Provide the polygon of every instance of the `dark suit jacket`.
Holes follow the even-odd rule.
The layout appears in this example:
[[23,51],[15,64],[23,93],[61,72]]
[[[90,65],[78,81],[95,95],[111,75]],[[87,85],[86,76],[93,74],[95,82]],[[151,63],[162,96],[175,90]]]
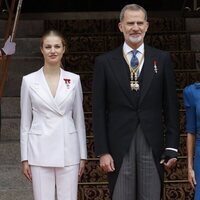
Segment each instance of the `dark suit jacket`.
[[[179,123],[175,81],[174,82],[173,66],[169,53],[145,45],[145,56],[143,68],[143,83],[140,92],[140,97],[139,104],[135,105],[131,97],[130,80],[127,71],[128,66],[123,56],[122,46],[114,50],[99,56],[95,61],[95,65],[93,87],[93,125],[95,140],[95,150],[97,155],[108,153],[110,153],[114,160],[116,171],[110,175],[111,190],[113,189],[124,155],[127,152],[134,133],[139,123],[148,143],[149,143],[152,148],[156,163],[162,178],[162,168],[159,163],[161,155],[165,147],[178,148],[179,138]],[[158,71],[156,74],[154,67],[154,61],[156,63]],[[164,130],[166,131],[164,135]]]

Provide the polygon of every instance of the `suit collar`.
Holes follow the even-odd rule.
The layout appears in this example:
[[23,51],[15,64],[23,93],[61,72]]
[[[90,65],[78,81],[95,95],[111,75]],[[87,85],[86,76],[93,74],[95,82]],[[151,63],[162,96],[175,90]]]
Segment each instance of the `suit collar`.
[[[56,94],[55,99],[55,100],[57,104],[57,105],[61,105],[70,95],[69,95],[72,90],[74,89],[75,85],[74,80],[72,80],[70,73],[65,71],[62,69],[61,68],[60,78]],[[67,78],[70,82],[71,83],[66,83],[65,81]]]
[[[119,86],[123,91],[131,103],[132,103],[131,94],[130,83],[130,79],[128,75],[127,70],[128,66],[123,56],[123,50],[122,45],[114,51],[112,55],[112,59],[111,68],[118,82]],[[146,45],[144,47],[145,51],[144,54],[145,57],[143,67],[143,82],[140,93],[140,104],[141,104],[147,92],[150,88],[151,82],[155,73],[153,64],[156,59],[156,58],[154,55],[154,53],[153,48],[150,47]]]
[[131,48],[126,42],[124,42],[123,47],[123,52],[124,52],[126,56],[131,52],[135,50],[136,50],[142,54],[144,53],[144,43],[143,43],[136,49]]
[[145,46],[144,56],[143,73],[143,82],[140,95],[140,103],[142,102],[147,92],[150,88],[151,82],[155,73],[154,68],[154,60],[157,58],[155,58],[153,49],[146,45]]
[[112,61],[111,66],[110,64],[113,73],[116,78],[120,88],[122,89],[124,93],[130,101],[132,103],[131,97],[130,82],[130,80],[127,71],[128,66],[123,56],[123,50],[122,45],[114,51],[112,55]]
[[68,78],[69,80],[69,77],[65,77],[64,70],[61,69],[60,73],[60,77],[59,81],[58,86],[55,97],[53,97],[50,90],[46,80],[43,72],[43,68],[42,68],[36,72],[36,74],[34,82],[31,87],[34,91],[49,107],[51,109],[61,115],[65,114],[63,109],[60,109],[60,105],[69,97],[70,91],[72,91],[74,87],[74,85],[75,84],[71,83],[69,88],[68,89],[65,83],[64,78]]

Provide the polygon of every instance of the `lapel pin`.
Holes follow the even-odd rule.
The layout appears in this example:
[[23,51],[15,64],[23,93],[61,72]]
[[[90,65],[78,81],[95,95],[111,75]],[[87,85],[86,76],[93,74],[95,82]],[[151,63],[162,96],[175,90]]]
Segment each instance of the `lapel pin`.
[[68,90],[70,87],[71,80],[69,79],[64,78],[65,83],[67,87]]
[[154,70],[156,74],[158,72],[157,63],[158,62],[154,61]]

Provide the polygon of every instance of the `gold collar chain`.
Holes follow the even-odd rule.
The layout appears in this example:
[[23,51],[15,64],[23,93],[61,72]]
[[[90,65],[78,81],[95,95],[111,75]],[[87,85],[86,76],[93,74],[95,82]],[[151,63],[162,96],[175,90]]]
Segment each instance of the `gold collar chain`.
[[141,58],[137,67],[133,69],[128,61],[127,56],[123,53],[124,58],[126,61],[129,67],[130,73],[130,84],[131,90],[135,90],[135,91],[139,90],[140,86],[139,85],[138,76],[138,72],[140,68],[142,61],[143,63],[144,57],[144,53],[143,53]]
[[143,62],[144,58],[144,53],[143,53],[138,65],[138,66],[133,69],[130,64],[128,60],[126,55],[123,53],[124,58],[126,61],[129,67],[130,72],[134,73],[138,73],[136,72],[138,71],[140,67],[142,62]]

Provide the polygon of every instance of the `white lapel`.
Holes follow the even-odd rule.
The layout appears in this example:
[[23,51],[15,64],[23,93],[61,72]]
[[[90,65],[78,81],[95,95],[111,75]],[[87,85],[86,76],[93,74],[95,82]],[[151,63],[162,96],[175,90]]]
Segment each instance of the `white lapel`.
[[54,97],[53,97],[46,81],[45,76],[44,78],[43,68],[42,68],[35,73],[37,73],[35,77],[35,79],[32,85],[31,86],[32,90],[49,106],[52,110],[60,114],[61,114],[55,102]]
[[[65,101],[66,101],[66,99],[70,97],[74,88],[75,84],[74,81],[70,75],[71,74],[61,69],[60,76],[60,78],[58,86],[56,93],[56,95],[54,99],[57,106],[59,108],[61,104]],[[60,110],[60,113],[64,114],[64,110],[62,110],[64,109]],[[66,81],[67,80],[70,82],[66,83]]]

